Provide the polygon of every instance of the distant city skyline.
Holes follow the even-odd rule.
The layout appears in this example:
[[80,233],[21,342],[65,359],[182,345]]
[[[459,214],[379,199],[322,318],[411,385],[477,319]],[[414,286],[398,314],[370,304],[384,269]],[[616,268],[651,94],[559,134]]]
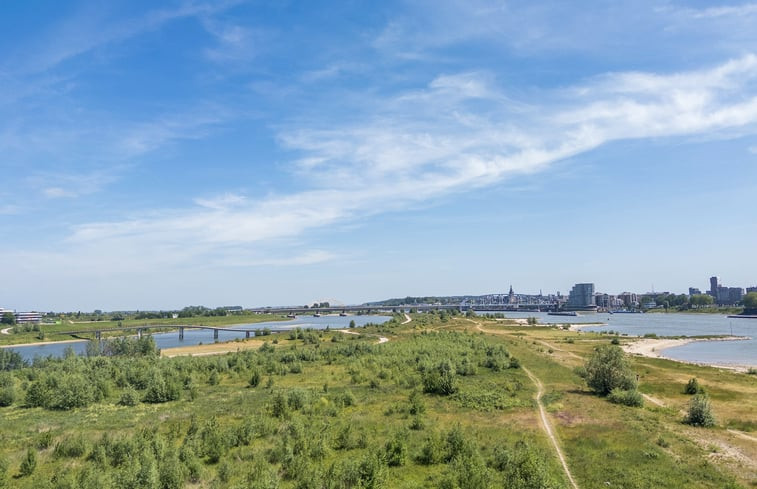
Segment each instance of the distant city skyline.
[[567,295],[574,283],[593,282],[601,292],[707,289],[707,277],[717,275],[729,285],[754,285],[757,265],[747,254],[757,247],[753,202],[757,191],[757,12],[752,4],[715,6],[710,2],[536,2],[516,1],[256,2],[43,0],[36,2],[5,2],[0,9],[0,306],[26,310],[91,310],[174,309],[193,304],[301,304],[332,299],[354,304],[392,296],[494,293],[511,284],[521,291],[558,290]]

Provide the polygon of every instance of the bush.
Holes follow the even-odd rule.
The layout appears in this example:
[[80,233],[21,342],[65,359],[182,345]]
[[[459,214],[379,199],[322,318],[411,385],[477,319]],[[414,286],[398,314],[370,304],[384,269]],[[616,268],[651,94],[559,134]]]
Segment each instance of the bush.
[[643,406],[643,397],[639,391],[635,389],[627,390],[623,390],[619,388],[615,388],[610,393],[608,397],[608,401],[618,404],[634,407],[639,407]]
[[12,386],[5,387],[0,390],[0,407],[4,407],[11,406],[15,400],[15,392]]
[[549,473],[548,466],[545,461],[546,457],[524,441],[518,441],[511,450],[501,447],[495,448],[491,464],[493,468],[502,474],[506,487],[514,489],[545,489],[559,487]]
[[137,391],[131,387],[127,387],[122,393],[118,402],[119,405],[124,406],[130,406],[128,407],[136,406],[140,402],[139,395]]
[[407,448],[405,442],[406,434],[399,432],[385,444],[385,459],[388,466],[404,466],[407,456]]
[[604,345],[597,348],[590,358],[585,367],[586,373],[586,379],[588,386],[600,395],[605,396],[609,394],[613,389],[618,388],[625,390],[634,390],[636,387],[636,382],[628,361],[622,349],[617,346],[611,345]]
[[686,416],[684,419],[684,423],[696,426],[707,427],[711,427],[715,425],[715,420],[709,399],[705,394],[697,394],[690,400],[688,411]]
[[249,383],[250,387],[254,388],[258,386],[261,380],[261,375],[259,371],[258,370],[254,370],[249,381]]
[[685,394],[693,395],[704,392],[703,391],[696,378],[693,378],[689,380],[684,389]]
[[70,458],[77,458],[82,456],[88,451],[88,444],[82,435],[64,438],[56,444],[53,453],[56,458],[61,458],[65,457]]
[[442,395],[450,395],[456,392],[455,380],[456,370],[451,361],[447,360],[441,362],[437,367],[424,372],[423,378],[424,392],[430,393],[434,393]]
[[21,477],[29,476],[35,471],[37,463],[37,456],[36,452],[30,447],[21,463],[19,471]]

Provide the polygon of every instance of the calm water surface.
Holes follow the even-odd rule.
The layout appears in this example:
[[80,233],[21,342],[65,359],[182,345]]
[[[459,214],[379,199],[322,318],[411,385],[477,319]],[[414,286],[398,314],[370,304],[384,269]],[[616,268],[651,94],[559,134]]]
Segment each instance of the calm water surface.
[[757,366],[757,319],[729,318],[722,315],[705,314],[659,313],[632,314],[582,313],[577,317],[563,316],[551,316],[546,313],[505,313],[505,317],[518,318],[536,317],[541,323],[556,324],[602,323],[601,325],[587,326],[581,330],[600,332],[613,331],[633,336],[642,336],[646,334],[656,334],[660,336],[682,336],[729,335],[749,337],[747,341],[718,341],[698,342],[664,350],[663,355],[669,358],[695,362]]

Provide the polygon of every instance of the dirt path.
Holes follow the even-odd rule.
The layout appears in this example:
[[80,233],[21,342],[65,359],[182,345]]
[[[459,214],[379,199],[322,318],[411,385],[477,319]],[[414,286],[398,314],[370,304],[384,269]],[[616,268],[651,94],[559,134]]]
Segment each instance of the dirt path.
[[404,315],[406,319],[401,323],[402,325],[410,323],[412,320],[412,318],[406,313],[404,313]]
[[[344,334],[361,335],[362,333],[352,331],[343,329],[339,330],[335,330],[338,332],[344,333]],[[379,335],[378,340],[378,344],[382,344],[390,341],[389,340],[389,339],[385,337]]]
[[665,403],[658,399],[650,395],[646,394],[642,394],[643,398],[648,401],[660,407],[666,407]]
[[0,330],[0,334],[8,335],[11,334],[10,331],[12,328],[13,327],[8,327],[10,328],[7,328]]
[[727,431],[732,434],[742,439],[754,442],[757,442],[757,438],[756,438],[738,430],[728,429]]
[[557,440],[553,432],[552,427],[541,399],[544,392],[544,388],[540,380],[527,369],[524,367],[523,369],[537,388],[536,400],[538,405],[541,419],[544,430],[552,443],[556,451],[565,473],[573,489],[579,489],[570,471],[563,453]]

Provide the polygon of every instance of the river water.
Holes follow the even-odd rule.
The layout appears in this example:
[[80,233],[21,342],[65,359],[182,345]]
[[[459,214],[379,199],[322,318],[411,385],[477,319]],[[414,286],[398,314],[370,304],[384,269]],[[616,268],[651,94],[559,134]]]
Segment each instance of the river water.
[[[306,316],[301,316],[288,321],[276,321],[224,326],[230,328],[254,331],[268,328],[273,333],[287,332],[293,328],[312,329],[339,329],[348,328],[350,321],[354,320],[357,327],[370,323],[381,324],[389,320],[390,316],[369,315],[353,316],[329,316],[320,317]],[[179,339],[178,331],[162,333],[156,333],[152,335],[158,348],[162,349],[203,344],[211,344],[217,341],[224,342],[245,337],[245,332],[219,331],[218,340],[214,339],[213,330],[185,329],[183,341]],[[77,355],[86,353],[87,340],[73,342],[63,342],[40,345],[19,346],[11,348],[21,354],[24,359],[31,361],[35,356],[48,357],[46,356],[62,357],[67,348],[72,348]]]
[[551,316],[546,313],[514,313],[506,312],[505,316],[511,318],[519,318],[536,317],[540,323],[551,324],[571,324],[602,323],[597,325],[583,327],[582,331],[606,332],[611,331],[632,336],[643,336],[647,334],[655,334],[659,336],[683,336],[728,335],[748,337],[748,340],[736,341],[717,341],[697,342],[664,350],[661,354],[668,358],[693,362],[723,364],[757,366],[757,319],[731,318],[722,315],[708,314],[662,313],[630,314],[584,313],[578,312],[579,316]]

